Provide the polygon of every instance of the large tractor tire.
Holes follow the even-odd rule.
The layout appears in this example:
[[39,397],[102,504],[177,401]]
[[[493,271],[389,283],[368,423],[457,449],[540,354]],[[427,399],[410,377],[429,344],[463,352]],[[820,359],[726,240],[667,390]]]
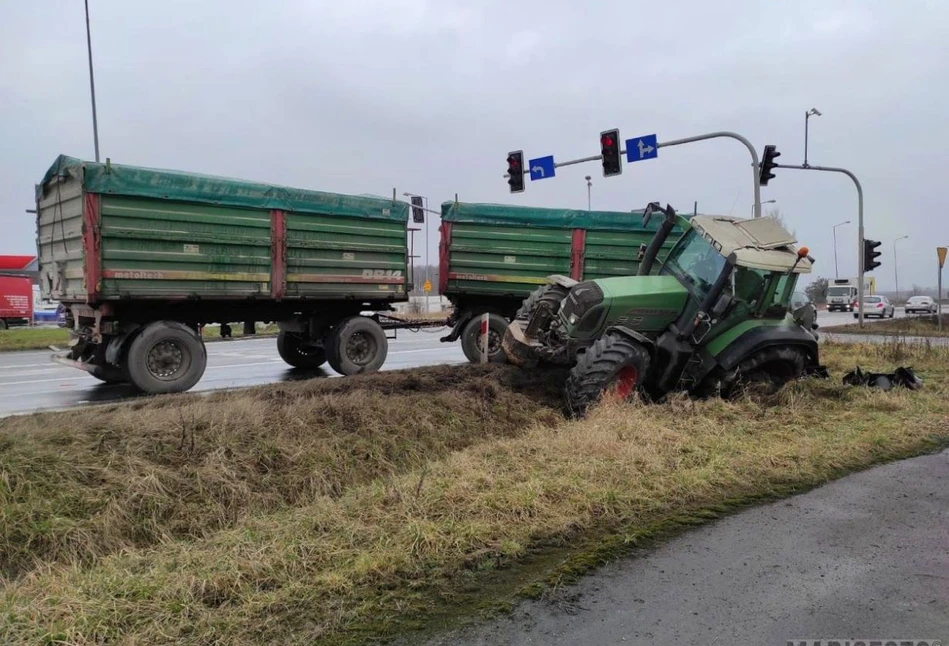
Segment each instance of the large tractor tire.
[[560,304],[567,295],[569,290],[563,286],[554,284],[552,285],[548,284],[535,289],[522,303],[515,316],[516,320],[528,321],[536,308],[542,304],[549,305],[555,315],[559,310]]
[[282,331],[277,336],[277,347],[280,357],[289,365],[295,368],[306,369],[314,369],[324,364],[327,360],[326,353],[324,348],[298,335]]
[[382,327],[374,320],[364,316],[352,316],[342,321],[329,334],[325,343],[326,357],[333,370],[345,376],[378,371],[384,363],[388,353],[388,341]]
[[792,346],[778,346],[760,350],[741,361],[737,366],[726,373],[721,382],[721,394],[729,398],[752,392],[758,392],[766,394],[774,394],[790,381],[801,378],[804,374],[807,358],[803,350]]
[[126,359],[128,377],[132,384],[147,394],[161,394],[183,392],[192,388],[203,376],[207,363],[206,348],[196,332],[183,324],[172,321],[157,321],[146,326],[130,344]]
[[[490,313],[488,323],[488,361],[492,363],[507,363],[507,358],[502,346],[502,342],[508,327],[508,321],[499,314]],[[480,363],[481,359],[482,336],[481,331],[481,314],[473,317],[466,325],[461,336],[461,345],[466,358],[472,363]]]
[[646,347],[624,335],[611,331],[599,339],[579,357],[577,363],[571,370],[565,385],[565,399],[568,412],[575,417],[582,417],[590,407],[606,395],[624,402],[633,397],[642,387],[647,377],[651,361],[650,353]]

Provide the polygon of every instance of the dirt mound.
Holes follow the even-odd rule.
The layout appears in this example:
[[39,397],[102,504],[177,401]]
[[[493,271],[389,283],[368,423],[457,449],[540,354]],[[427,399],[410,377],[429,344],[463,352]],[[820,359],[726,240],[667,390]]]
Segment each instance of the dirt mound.
[[394,477],[441,456],[491,438],[518,436],[535,424],[552,425],[562,422],[559,412],[562,372],[529,373],[503,366],[455,366],[382,373],[351,378],[302,381],[237,392],[157,398],[124,405],[0,420],[0,575],[13,578],[41,565],[57,562],[87,563],[124,548],[149,546],[167,538],[199,538],[233,524],[247,515],[308,503],[321,496],[337,497],[348,487],[378,478]]

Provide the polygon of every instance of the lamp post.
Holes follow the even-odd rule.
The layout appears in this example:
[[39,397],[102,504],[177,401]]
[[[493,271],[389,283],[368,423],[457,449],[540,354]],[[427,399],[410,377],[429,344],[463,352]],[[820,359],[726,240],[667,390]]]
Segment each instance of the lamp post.
[[[761,205],[770,204],[776,203],[778,201],[776,199],[772,199],[762,202],[761,201]],[[755,207],[755,204],[751,204],[752,214],[754,218]]]
[[591,176],[587,175],[585,179],[587,183],[588,195],[588,211],[592,210],[591,209],[591,189],[592,185]]
[[805,113],[805,141],[804,160],[803,165],[805,168],[808,167],[808,163],[807,159],[808,155],[808,124],[810,116],[822,116],[822,113],[817,108],[812,108]]
[[[423,222],[425,245],[425,252],[423,256],[425,264],[425,280],[430,282],[430,271],[429,262],[430,258],[429,243],[429,229],[428,218],[426,217]],[[424,207],[425,212],[430,213],[428,205],[428,198],[420,195],[404,191],[403,196],[411,198],[416,197],[423,199]],[[426,292],[426,313],[428,310],[428,295]]]
[[91,98],[93,128],[95,155],[95,161],[99,162],[100,158],[97,123],[97,116],[95,94],[93,66],[91,42],[91,35],[89,13],[88,0],[85,0],[85,9],[87,40],[87,44],[89,71]]
[[893,246],[894,252],[894,270],[896,289],[896,300],[899,301],[900,299],[900,292],[898,276],[897,246],[896,243],[909,237],[907,234],[894,240]]
[[834,255],[835,263],[835,278],[839,278],[839,274],[837,256],[836,228],[850,223],[852,221],[848,220],[833,226]]

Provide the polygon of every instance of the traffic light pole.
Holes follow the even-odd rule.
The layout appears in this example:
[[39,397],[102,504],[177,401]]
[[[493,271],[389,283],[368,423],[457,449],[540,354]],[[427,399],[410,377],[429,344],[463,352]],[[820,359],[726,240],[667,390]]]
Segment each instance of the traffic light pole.
[[[680,145],[717,138],[732,138],[745,145],[751,155],[752,161],[754,196],[754,218],[761,218],[760,181],[760,167],[758,155],[754,147],[748,139],[736,133],[727,131],[720,131],[701,135],[663,142],[657,142],[656,146],[660,148]],[[557,168],[602,160],[602,154],[555,163],[553,168]],[[529,176],[531,170],[524,168],[523,173]],[[625,155],[628,151],[620,150],[620,156]],[[505,178],[510,177],[506,173]]]
[[864,323],[864,315],[863,311],[865,274],[864,265],[864,222],[863,193],[862,186],[858,179],[851,171],[842,168],[814,166],[775,164],[775,168],[843,173],[848,176],[856,186],[858,198],[858,302],[857,306],[858,316],[858,327],[862,328]]

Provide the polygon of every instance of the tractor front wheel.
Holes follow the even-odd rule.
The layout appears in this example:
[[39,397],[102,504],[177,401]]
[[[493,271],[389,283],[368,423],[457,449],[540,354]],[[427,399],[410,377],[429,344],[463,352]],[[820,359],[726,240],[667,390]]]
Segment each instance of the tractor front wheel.
[[630,399],[641,388],[647,377],[650,365],[650,353],[643,345],[620,333],[610,332],[599,339],[579,357],[577,363],[570,372],[565,385],[565,396],[568,412],[575,417],[583,416],[590,407],[605,396],[622,401]]
[[751,389],[763,390],[767,394],[773,394],[787,383],[803,376],[807,359],[801,349],[793,347],[775,347],[762,350],[748,357],[727,373],[722,381],[722,394],[728,398],[740,395]]
[[561,285],[553,284],[548,284],[535,289],[522,303],[515,316],[515,320],[529,321],[539,305],[543,304],[551,309],[552,313],[555,314],[559,312],[560,304],[567,295],[569,290]]

